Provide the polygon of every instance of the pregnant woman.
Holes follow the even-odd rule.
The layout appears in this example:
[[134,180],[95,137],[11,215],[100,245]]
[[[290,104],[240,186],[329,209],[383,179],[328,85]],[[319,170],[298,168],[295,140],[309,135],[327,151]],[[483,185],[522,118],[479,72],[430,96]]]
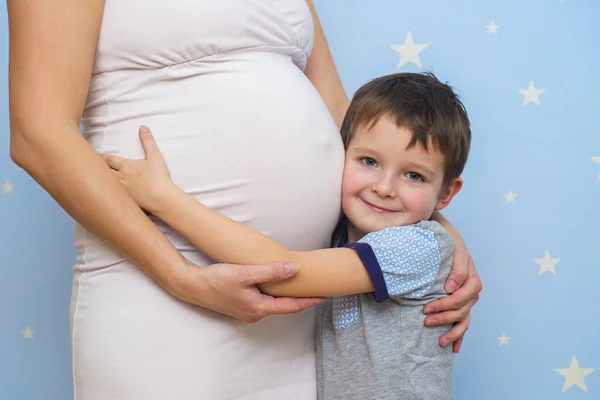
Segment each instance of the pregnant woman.
[[[301,0],[84,0],[8,0],[10,47],[11,158],[47,190],[76,221],[77,253],[71,311],[75,395],[78,400],[101,399],[292,399],[315,399],[314,309],[297,312],[319,303],[318,299],[276,299],[258,293],[255,283],[287,278],[294,273],[277,266],[213,265],[202,253],[163,223],[146,217],[97,153],[113,154],[128,158],[144,157],[136,129],[144,123],[152,127],[176,184],[203,203],[268,235],[292,250],[310,250],[328,246],[339,212],[343,150],[338,127],[348,104],[312,4]],[[476,301],[481,284],[466,252],[456,250],[457,280],[466,284],[436,308],[436,323],[460,322],[441,341],[459,341],[468,325],[470,308]],[[77,130],[83,120],[83,137]]]

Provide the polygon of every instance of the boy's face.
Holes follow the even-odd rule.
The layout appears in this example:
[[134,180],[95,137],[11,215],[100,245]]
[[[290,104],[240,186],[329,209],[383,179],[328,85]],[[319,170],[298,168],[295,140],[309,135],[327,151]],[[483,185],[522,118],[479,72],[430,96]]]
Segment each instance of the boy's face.
[[463,185],[459,177],[450,184],[448,189],[440,193],[444,176],[444,156],[430,144],[427,151],[418,144],[409,149],[407,147],[411,139],[411,131],[398,126],[387,117],[382,117],[369,131],[367,125],[358,128],[348,146],[346,153],[342,190],[342,207],[345,214],[353,225],[351,229],[357,237],[350,240],[356,240],[367,233],[394,226],[410,225],[430,218],[434,210],[444,208]]

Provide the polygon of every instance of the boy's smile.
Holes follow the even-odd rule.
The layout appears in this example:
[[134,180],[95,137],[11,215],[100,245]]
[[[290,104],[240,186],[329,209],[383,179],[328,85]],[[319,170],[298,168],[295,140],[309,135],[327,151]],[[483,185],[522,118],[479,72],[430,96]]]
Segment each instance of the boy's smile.
[[[444,156],[430,143],[427,151],[418,143],[407,149],[412,137],[411,131],[403,127],[397,127],[394,121],[384,116],[379,119],[370,129],[368,125],[359,126],[347,148],[342,190],[342,207],[349,220],[351,240],[358,240],[367,233],[395,226],[410,225],[430,218],[434,210],[443,208],[449,201],[445,201],[446,194],[441,192],[444,175]],[[449,186],[454,189],[455,181]]]
[[395,210],[387,209],[383,207],[379,207],[361,198],[362,201],[374,211],[378,213],[382,213],[383,214],[388,213],[392,213],[397,211]]

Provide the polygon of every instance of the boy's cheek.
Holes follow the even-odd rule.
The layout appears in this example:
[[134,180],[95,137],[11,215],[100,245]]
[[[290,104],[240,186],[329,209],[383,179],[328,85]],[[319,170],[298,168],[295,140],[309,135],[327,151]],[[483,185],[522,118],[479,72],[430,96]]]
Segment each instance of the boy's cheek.
[[354,195],[358,193],[361,189],[361,181],[360,177],[356,173],[356,171],[347,170],[344,174],[342,184],[342,191],[343,195]]
[[409,191],[406,201],[409,202],[410,206],[414,211],[419,213],[425,215],[433,211],[437,202],[437,198],[433,192],[427,188],[423,188],[422,190],[414,191],[416,190]]

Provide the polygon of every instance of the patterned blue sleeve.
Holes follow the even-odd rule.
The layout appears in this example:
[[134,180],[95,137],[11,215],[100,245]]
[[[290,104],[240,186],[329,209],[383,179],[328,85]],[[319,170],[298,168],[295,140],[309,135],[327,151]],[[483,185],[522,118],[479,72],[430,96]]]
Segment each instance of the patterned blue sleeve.
[[356,243],[352,243],[348,245],[357,251],[371,277],[375,291],[376,301],[383,301],[390,297],[400,296],[408,298],[419,298],[426,294],[435,281],[441,261],[440,249],[433,231],[412,225],[389,228],[368,234]]

